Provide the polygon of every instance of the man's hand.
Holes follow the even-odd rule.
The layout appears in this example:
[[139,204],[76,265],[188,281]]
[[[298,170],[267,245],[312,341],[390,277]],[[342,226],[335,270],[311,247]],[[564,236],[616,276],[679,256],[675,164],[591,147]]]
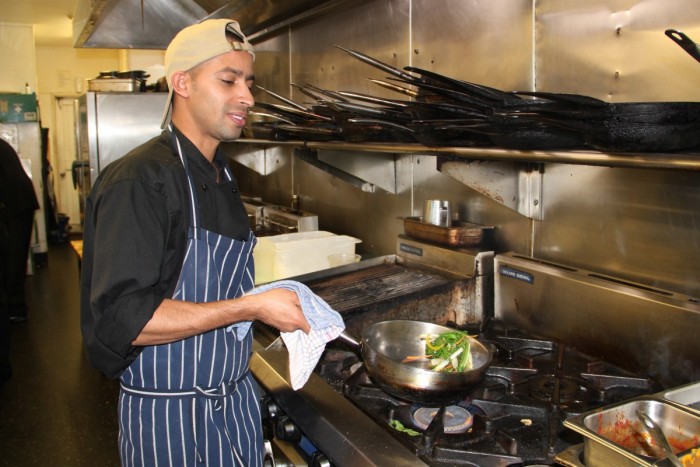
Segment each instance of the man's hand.
[[296,293],[288,289],[280,288],[275,288],[265,292],[253,295],[243,297],[237,300],[249,301],[243,306],[248,307],[254,312],[256,319],[257,319],[283,332],[292,332],[300,329],[308,334],[311,328],[302,311],[300,302]]

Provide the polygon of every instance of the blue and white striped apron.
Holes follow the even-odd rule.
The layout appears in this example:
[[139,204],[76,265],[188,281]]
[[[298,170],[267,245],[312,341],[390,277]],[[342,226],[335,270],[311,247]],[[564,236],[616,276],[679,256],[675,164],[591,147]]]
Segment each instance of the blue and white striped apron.
[[[234,331],[221,328],[172,343],[145,347],[140,355],[122,374],[119,407],[120,430],[119,445],[122,466],[193,466],[197,465],[254,467],[262,465],[263,453],[260,412],[255,383],[248,366],[252,345],[252,332],[239,342]],[[245,241],[229,238],[200,228],[196,195],[188,164],[177,139],[174,135],[174,141],[188,177],[193,225],[189,227],[187,251],[173,299],[197,302],[207,302],[239,297],[254,286],[252,251],[256,241],[251,231]],[[225,173],[228,180],[232,179],[227,167]]]

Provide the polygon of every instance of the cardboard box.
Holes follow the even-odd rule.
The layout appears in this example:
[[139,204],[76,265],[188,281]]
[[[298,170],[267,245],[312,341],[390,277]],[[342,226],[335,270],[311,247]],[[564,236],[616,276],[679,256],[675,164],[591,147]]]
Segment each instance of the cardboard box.
[[0,94],[0,123],[34,122],[38,121],[37,100],[35,93],[27,94],[21,94]]

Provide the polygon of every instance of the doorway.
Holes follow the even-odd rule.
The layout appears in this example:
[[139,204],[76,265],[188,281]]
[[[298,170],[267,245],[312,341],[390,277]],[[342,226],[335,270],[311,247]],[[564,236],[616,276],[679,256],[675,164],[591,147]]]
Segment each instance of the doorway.
[[56,195],[56,207],[57,213],[62,213],[69,217],[69,223],[73,232],[82,231],[79,188],[75,183],[72,171],[74,163],[77,159],[76,134],[76,116],[78,105],[78,99],[74,97],[56,97],[55,102],[54,114],[55,118],[55,137],[56,151],[54,164],[54,187]]

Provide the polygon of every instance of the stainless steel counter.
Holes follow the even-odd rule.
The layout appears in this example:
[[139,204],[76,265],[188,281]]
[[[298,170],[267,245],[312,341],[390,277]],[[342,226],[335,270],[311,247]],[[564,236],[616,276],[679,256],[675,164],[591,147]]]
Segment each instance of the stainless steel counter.
[[412,453],[343,396],[335,392],[317,374],[312,374],[304,387],[296,392],[292,389],[288,376],[288,354],[285,347],[255,351],[250,362],[251,371],[264,390],[274,396],[278,404],[283,407],[286,414],[291,417],[306,436],[313,440],[317,448],[326,454],[335,466],[417,466],[426,465]]

